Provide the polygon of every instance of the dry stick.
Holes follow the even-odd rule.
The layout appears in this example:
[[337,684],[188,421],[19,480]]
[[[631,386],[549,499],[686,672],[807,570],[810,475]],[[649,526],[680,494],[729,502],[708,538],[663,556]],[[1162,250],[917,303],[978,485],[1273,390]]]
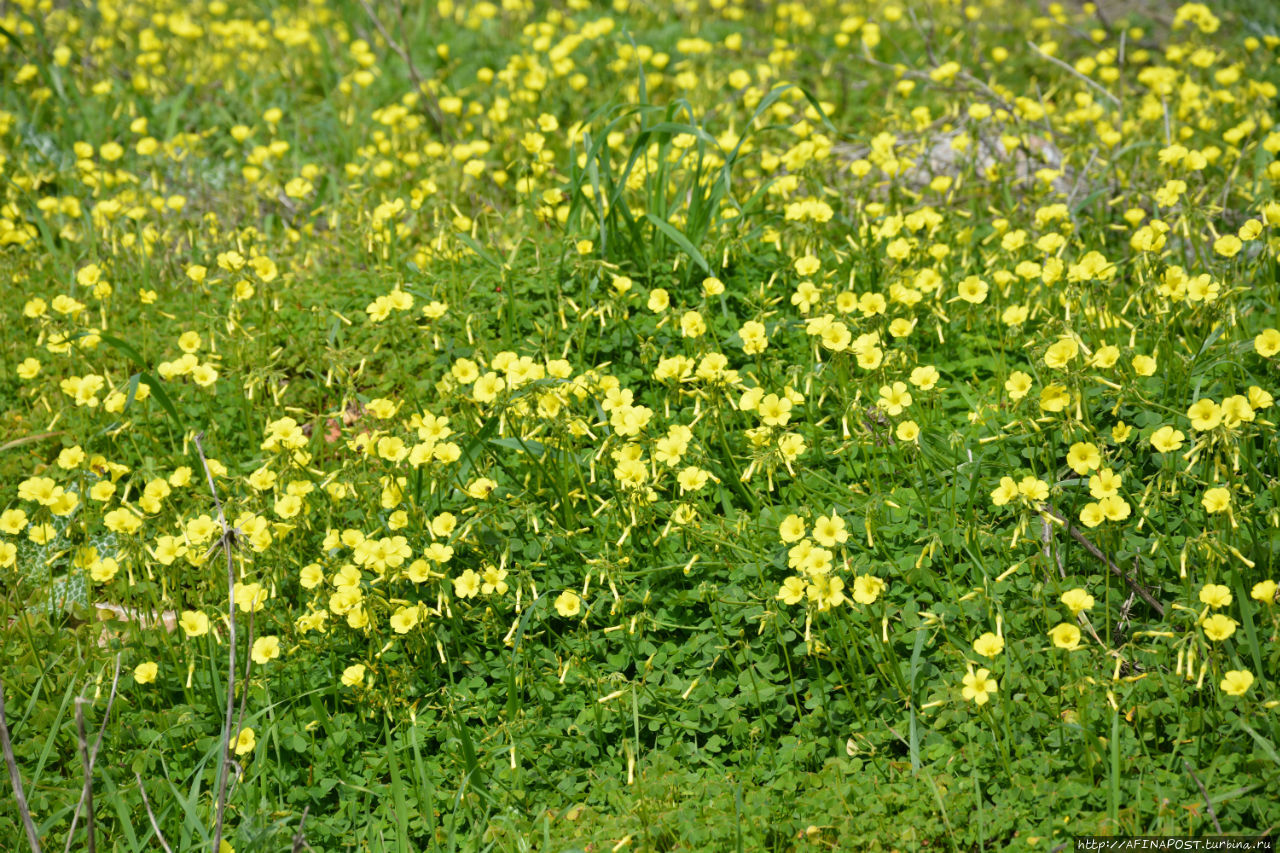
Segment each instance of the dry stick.
[[[91,776],[110,716],[116,694],[121,667],[121,655],[117,653],[111,688],[107,705],[104,714],[103,721],[93,746],[89,753],[86,775],[86,789],[74,812],[64,851],[69,853],[80,814],[85,802],[86,794],[91,795],[88,779]],[[82,700],[77,699],[77,704]]]
[[1065,579],[1066,575],[1064,566],[1060,555],[1054,547],[1054,543],[1052,534],[1053,526],[1049,519],[1042,517],[1041,521],[1042,527],[1041,538],[1044,545],[1043,552],[1047,559],[1052,559],[1056,565],[1061,579]]
[[135,776],[139,786],[139,790],[152,827],[161,846],[168,853],[172,853],[172,849],[162,834],[156,817],[153,811],[146,793],[142,778],[139,773],[135,772]]
[[234,710],[234,692],[236,661],[235,578],[231,547],[231,530],[227,523],[201,443],[202,433],[193,437],[217,510],[219,522],[223,532],[220,539],[227,561],[227,575],[229,602],[228,611],[229,659],[226,707],[220,764],[218,776],[219,783],[217,799],[214,837],[212,844],[212,853],[218,853],[221,845],[228,778],[232,717]]
[[[96,847],[93,795],[92,790],[92,767],[85,727],[83,707],[88,700],[78,696],[75,702],[75,718],[77,733],[78,749],[84,770],[84,783],[80,802],[84,804],[87,838],[87,853],[95,853]],[[71,843],[69,834],[67,843]]]
[[1116,106],[1120,106],[1120,100],[1111,92],[1069,64],[1047,53],[1037,45],[1028,40],[1027,45],[1039,55],[1065,70],[1108,99]]
[[33,853],[42,853],[38,837],[25,796],[21,779],[12,747],[4,709],[5,703],[3,680],[0,680],[0,749],[2,749],[14,792],[17,807],[25,828],[29,843]]
[[304,827],[309,811],[309,805],[304,808],[297,832],[293,838],[292,853],[300,853],[304,845],[310,848],[306,843],[304,837]]
[[[436,98],[427,87],[408,51],[393,38],[367,0],[359,0],[360,4],[373,25],[392,51],[396,53],[404,63],[416,89],[425,100],[423,112],[433,124],[436,131],[442,136],[446,135],[444,122]],[[402,6],[400,16],[403,21]]]
[[1076,528],[1072,525],[1068,519],[1051,506],[1046,505],[1045,511],[1062,523],[1066,528],[1068,533],[1090,553],[1096,558],[1102,561],[1115,576],[1126,581],[1132,591],[1140,597],[1162,617],[1165,613],[1165,606],[1134,578],[1130,576],[1120,568],[1105,554]]
[[[1046,558],[1052,557],[1055,561],[1061,578],[1065,579],[1066,575],[1064,566],[1061,557],[1053,547],[1052,523],[1046,516],[1041,516],[1043,549]],[[1085,628],[1099,646],[1106,649],[1107,645],[1097,633],[1087,615],[1082,611],[1076,614],[1077,622]],[[1110,655],[1123,659],[1117,650],[1107,649]],[[1129,599],[1131,604],[1132,598],[1132,592]]]
[[[250,675],[253,661],[251,652],[246,657],[246,668],[242,681],[244,685],[241,692],[241,702],[233,729],[237,737],[241,731],[246,708]],[[247,647],[252,648],[254,629],[254,619],[255,613],[252,602],[250,606],[248,629],[245,641]]]
[[1198,787],[1205,801],[1211,819],[1218,833],[1221,835],[1223,831],[1217,817],[1211,800],[1204,786],[1196,775],[1188,761],[1183,759],[1184,767]]

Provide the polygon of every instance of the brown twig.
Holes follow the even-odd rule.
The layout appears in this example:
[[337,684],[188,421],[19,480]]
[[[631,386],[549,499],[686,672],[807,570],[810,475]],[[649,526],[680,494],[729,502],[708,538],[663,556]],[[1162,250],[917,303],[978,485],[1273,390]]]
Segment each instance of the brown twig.
[[1028,40],[1027,44],[1036,54],[1063,69],[1102,95],[1116,106],[1120,106],[1120,100],[1115,95],[1095,81],[1079,71],[1069,64],[1047,53],[1037,45]]
[[[83,708],[88,700],[77,696],[74,712],[77,732],[78,749],[84,772],[84,781],[81,798],[84,809],[87,838],[87,853],[96,853],[96,838],[94,808],[92,786],[92,766],[86,733]],[[68,835],[68,845],[72,838]]]
[[[118,681],[121,669],[121,655],[117,654],[112,682],[107,705],[104,713],[103,720],[92,748],[89,752],[86,768],[86,787],[73,815],[64,850],[69,853],[79,817],[88,797],[91,798],[91,791],[90,782],[92,774],[110,716],[117,692]],[[77,698],[77,715],[80,714],[80,704],[83,700]],[[92,839],[92,828],[89,835]]]
[[309,805],[305,807],[301,817],[298,829],[293,839],[292,849],[292,853],[299,853],[305,845],[309,850],[311,846],[307,844],[304,837],[304,827],[309,811]]
[[1183,763],[1186,770],[1196,784],[1202,795],[1205,801],[1209,815],[1217,832],[1221,835],[1223,831],[1218,819],[1210,798],[1204,786],[1196,775],[1188,761],[1183,758]]
[[139,790],[152,827],[156,835],[157,839],[166,853],[172,853],[172,849],[164,837],[161,831],[156,817],[153,811],[146,793],[142,778],[139,773],[134,772],[139,786]]
[[220,765],[214,835],[212,845],[212,853],[218,853],[221,846],[230,758],[230,747],[232,720],[234,709],[234,693],[236,662],[235,577],[231,546],[232,532],[227,522],[201,442],[202,433],[193,437],[217,510],[219,523],[223,531],[220,540],[227,562],[229,659],[226,706]]
[[1134,592],[1163,617],[1165,613],[1165,607],[1154,595],[1118,566],[1093,543],[1071,524],[1069,520],[1050,505],[1045,505],[1045,511],[1063,524],[1069,534],[1091,554],[1106,565],[1113,575],[1124,580]]
[[0,679],[0,748],[3,752],[15,796],[15,801],[33,853],[42,853],[38,837],[25,796],[23,786],[12,747],[4,709],[5,701],[3,681]]
[[1042,551],[1047,559],[1052,559],[1056,565],[1059,573],[1060,578],[1065,579],[1066,575],[1065,569],[1060,555],[1054,547],[1054,542],[1052,533],[1053,525],[1051,521],[1047,518],[1042,517],[1041,522],[1042,526],[1041,539],[1044,546]]
[[424,100],[423,111],[440,136],[447,136],[442,113],[439,108],[438,102],[420,74],[410,54],[397,40],[393,38],[372,7],[369,0],[358,0],[370,21],[389,47],[404,63],[416,90]]
[[253,661],[252,654],[252,649],[254,630],[254,621],[255,613],[253,604],[251,603],[249,613],[249,620],[247,634],[245,641],[246,647],[250,649],[250,653],[246,655],[246,669],[242,680],[243,684],[240,705],[233,730],[237,740],[242,727],[247,703],[250,674]]

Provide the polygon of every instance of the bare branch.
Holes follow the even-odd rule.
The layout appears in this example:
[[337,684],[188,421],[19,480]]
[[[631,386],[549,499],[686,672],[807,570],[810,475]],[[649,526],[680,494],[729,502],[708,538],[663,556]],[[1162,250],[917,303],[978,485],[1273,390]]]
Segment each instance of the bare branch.
[[1135,577],[1131,576],[1118,566],[1092,542],[1080,532],[1078,528],[1074,527],[1068,519],[1050,505],[1046,505],[1044,511],[1064,525],[1068,533],[1091,554],[1106,565],[1113,575],[1124,580],[1134,592],[1163,617],[1165,613],[1165,606],[1148,590],[1139,583]]
[[1223,830],[1219,822],[1212,802],[1207,791],[1204,786],[1196,775],[1188,761],[1184,758],[1183,763],[1186,770],[1196,784],[1202,795],[1205,801],[1209,815],[1217,832],[1222,835]]
[[311,847],[305,842],[304,833],[304,827],[309,811],[309,805],[305,807],[300,820],[298,829],[293,839],[292,849],[292,853],[299,853],[305,845],[309,849]]
[[146,810],[153,829],[159,842],[166,853],[172,853],[172,849],[164,837],[161,831],[156,817],[153,811],[146,793],[144,785],[140,774],[135,773],[143,803]]
[[[435,97],[425,83],[408,51],[389,33],[368,0],[358,0],[370,21],[389,47],[404,63],[416,90],[424,100],[423,112],[439,134],[445,136],[445,127],[442,113]],[[403,19],[401,6],[399,17]]]
[[225,811],[229,767],[236,664],[235,574],[231,546],[232,533],[227,522],[202,445],[203,433],[193,437],[218,513],[218,520],[222,529],[221,542],[227,563],[229,659],[228,674],[226,689],[226,705],[220,764],[214,835],[212,845],[212,853],[218,853],[221,844]]
[[[96,853],[96,839],[92,785],[92,767],[85,725],[83,708],[88,700],[77,696],[74,712],[77,732],[78,749],[84,771],[84,782],[80,801],[84,806],[87,837],[87,853]],[[68,845],[72,838],[68,835]]]
[[[86,787],[74,813],[64,849],[65,853],[69,853],[79,817],[86,803],[86,799],[91,797],[91,789],[89,781],[92,775],[92,771],[110,718],[110,714],[117,692],[118,681],[121,669],[121,655],[117,653],[109,698],[104,714],[103,720],[93,746],[89,751],[86,766]],[[77,715],[80,715],[80,704],[83,700],[77,698]]]
[[1037,45],[1029,41],[1027,43],[1037,54],[1063,69],[1101,94],[1115,105],[1119,107],[1120,101],[1115,95],[1092,79],[1077,70],[1069,64],[1047,53]]
[[12,747],[4,709],[5,700],[3,683],[0,679],[0,749],[2,749],[14,792],[17,808],[25,829],[31,849],[35,853],[41,853],[41,847],[25,796],[23,786]]

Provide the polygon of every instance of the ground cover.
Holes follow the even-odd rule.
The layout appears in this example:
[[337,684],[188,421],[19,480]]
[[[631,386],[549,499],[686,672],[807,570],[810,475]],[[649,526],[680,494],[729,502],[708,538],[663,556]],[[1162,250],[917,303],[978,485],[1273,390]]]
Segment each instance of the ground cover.
[[786,2],[303,3],[23,0],[0,8],[0,677],[12,770],[25,796],[0,798],[2,849],[342,850],[1067,849],[1076,834],[1273,833],[1279,823],[1280,450],[1274,396],[1280,383],[1278,16],[1268,5]]

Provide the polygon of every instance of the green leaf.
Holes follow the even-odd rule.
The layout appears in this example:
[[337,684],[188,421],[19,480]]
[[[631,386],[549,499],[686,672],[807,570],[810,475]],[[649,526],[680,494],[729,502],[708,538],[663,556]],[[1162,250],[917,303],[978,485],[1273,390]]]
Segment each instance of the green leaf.
[[690,256],[705,273],[710,274],[711,270],[709,264],[696,247],[688,240],[686,236],[669,223],[659,218],[652,213],[646,212],[645,216],[654,226]]

